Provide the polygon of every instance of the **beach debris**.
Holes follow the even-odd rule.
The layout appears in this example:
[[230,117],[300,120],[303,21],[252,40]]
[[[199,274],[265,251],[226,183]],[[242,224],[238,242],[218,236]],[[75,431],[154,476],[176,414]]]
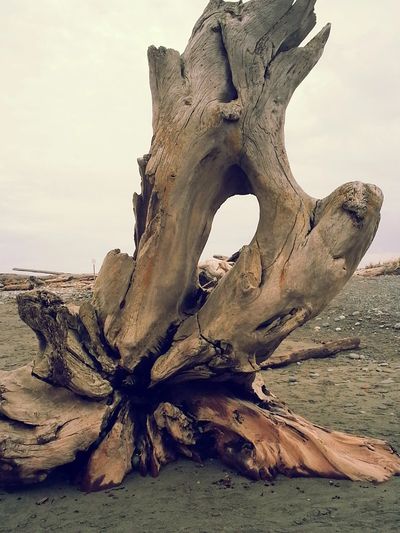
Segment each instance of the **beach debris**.
[[13,274],[0,274],[0,291],[10,292],[13,291],[29,291],[37,288],[67,286],[74,286],[78,289],[92,288],[94,281],[93,275],[89,274],[63,274],[39,276],[28,276]]
[[42,505],[48,501],[49,499],[49,497],[43,497],[43,498],[35,502],[37,506],[38,505]]
[[295,341],[290,338],[282,342],[269,359],[260,364],[263,369],[283,367],[294,363],[304,361],[310,359],[315,359],[332,357],[340,352],[351,350],[359,348],[361,342],[359,337],[350,337],[334,341],[326,341],[321,343],[317,343],[312,341]]

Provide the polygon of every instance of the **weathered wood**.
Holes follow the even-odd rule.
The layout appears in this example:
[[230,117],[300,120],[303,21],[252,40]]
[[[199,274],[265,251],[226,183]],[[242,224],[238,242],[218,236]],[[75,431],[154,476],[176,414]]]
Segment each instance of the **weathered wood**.
[[1,290],[6,292],[9,291],[28,291],[33,289],[35,284],[30,281],[27,282],[18,283],[12,284],[8,284],[1,288]]
[[260,365],[263,369],[270,368],[276,368],[290,365],[294,363],[311,359],[325,358],[333,356],[340,352],[358,349],[362,340],[358,337],[352,337],[333,341],[324,342],[320,344],[313,342],[286,340],[279,346],[269,359]]
[[92,284],[95,278],[91,275],[83,274],[66,274],[55,277],[46,276],[46,277],[13,275],[0,274],[0,291],[10,292],[11,291],[28,291],[38,287],[48,287],[46,288],[54,287],[58,288],[58,286],[73,285],[78,286],[78,284]]
[[133,274],[135,269],[135,261],[126,254],[121,254],[119,248],[109,252],[104,261],[94,286],[93,306],[94,306],[100,323],[104,331],[105,335],[111,336],[110,328],[114,318],[124,307],[127,292],[132,281]]
[[[295,89],[319,60],[329,35],[329,24],[304,46],[300,46],[315,24],[314,0],[250,0],[246,3],[211,0],[196,25],[183,55],[171,49],[150,47],[148,55],[153,106],[153,138],[149,153],[138,161],[142,184],[141,194],[134,196],[136,250],[133,257],[114,249],[107,255],[94,286],[93,300],[79,307],[64,304],[57,296],[42,290],[17,296],[20,316],[37,333],[40,348],[29,379],[22,373],[0,373],[0,481],[7,483],[39,481],[54,467],[74,459],[78,450],[87,450],[87,463],[83,471],[83,486],[92,491],[118,484],[131,469],[157,476],[162,466],[181,455],[197,460],[208,454],[218,454],[222,460],[254,479],[271,478],[279,472],[289,475],[315,475],[360,480],[383,481],[400,472],[400,458],[382,441],[325,430],[295,415],[267,390],[259,370],[274,363],[273,353],[292,331],[317,315],[349,279],[372,240],[378,226],[382,195],[375,185],[348,182],[320,201],[303,192],[291,173],[284,144],[285,110]],[[198,264],[217,210],[229,197],[239,194],[255,194],[260,208],[260,221],[252,241],[233,255]],[[309,357],[309,350],[284,355],[284,360]],[[312,352],[317,356],[338,348],[337,343]],[[11,397],[9,384],[16,383]]]
[[[153,382],[161,381],[184,368],[205,363],[204,342],[209,344],[208,362],[222,370],[236,372],[253,371],[291,331],[318,313],[349,279],[376,231],[382,197],[377,187],[357,183],[346,184],[322,201],[316,201],[301,190],[292,176],[284,148],[283,131],[285,109],[294,90],[319,59],[329,33],[329,27],[325,28],[303,48],[297,46],[314,25],[313,2],[251,2],[244,4],[210,3],[195,29],[183,56],[171,50],[151,48],[149,54],[154,111],[153,122],[155,131],[150,152],[141,163],[143,194],[136,199],[138,225],[135,274],[123,285],[124,305],[108,316],[107,339],[121,355],[121,365],[131,371],[144,359],[162,354],[152,372]],[[234,266],[205,301],[196,284],[198,259],[209,232],[216,209],[232,194],[255,194],[260,204],[260,222],[252,242],[244,248]],[[165,355],[172,333],[177,327],[176,341]],[[185,320],[199,308],[195,320]],[[176,366],[180,356],[183,366]],[[196,344],[200,354],[194,354]]]
[[386,275],[400,275],[400,260],[392,260],[394,261],[389,261],[379,266],[371,267],[367,267],[360,269],[356,271],[356,275],[362,277],[376,277]]
[[135,426],[131,416],[130,407],[129,403],[125,403],[120,410],[115,423],[99,445],[94,451],[90,457],[82,483],[82,487],[88,491],[102,490],[120,484],[124,478],[132,469],[132,461],[135,448]]
[[48,285],[52,285],[60,283],[65,283],[74,279],[72,275],[63,275],[63,276],[52,278],[45,281],[45,284]]
[[11,270],[19,272],[29,272],[33,273],[46,274],[60,276],[67,275],[69,274],[65,272],[61,272],[42,270],[33,269],[19,268],[14,268]]
[[84,452],[98,439],[103,429],[107,424],[118,402],[117,397],[111,402],[93,402],[78,397],[66,389],[49,385],[31,375],[31,367],[27,366],[11,372],[0,371],[0,483],[16,484],[43,481],[51,471],[58,466],[72,462],[76,457],[78,452]]
[[220,280],[229,272],[232,267],[234,263],[227,260],[228,258],[224,259],[215,257],[213,259],[201,262],[198,266],[199,285],[202,290],[210,293],[217,285]]
[[355,481],[385,481],[395,474],[400,474],[400,459],[389,445],[381,440],[345,434],[319,427],[290,412],[284,404],[276,401],[257,404],[230,396],[229,391],[223,389],[211,391],[205,389],[192,387],[177,393],[176,401],[184,403],[187,411],[204,429],[199,440],[212,436],[216,452],[221,460],[252,479],[272,479],[279,473],[290,476],[314,476],[349,479]]
[[[95,348],[95,344],[90,341],[90,337],[79,316],[79,308],[65,305],[55,294],[42,290],[17,296],[19,313],[21,317],[35,332],[39,341],[39,351],[34,361],[33,370],[34,375],[50,383],[68,388],[75,393],[88,398],[99,399],[105,398],[113,392],[112,386],[98,367],[99,360],[96,351],[90,354],[89,347]],[[104,358],[105,353],[101,352],[100,359]],[[85,345],[85,337],[89,340]],[[112,365],[111,360],[107,361]]]

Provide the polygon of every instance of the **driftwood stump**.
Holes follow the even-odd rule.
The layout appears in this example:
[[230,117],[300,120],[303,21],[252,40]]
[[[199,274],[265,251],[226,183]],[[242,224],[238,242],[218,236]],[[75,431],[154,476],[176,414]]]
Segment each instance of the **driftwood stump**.
[[[115,250],[107,255],[95,286],[93,300],[78,307],[66,305],[56,296],[42,289],[18,297],[20,317],[37,333],[40,350],[32,366],[0,374],[0,478],[3,483],[28,483],[42,480],[55,467],[75,460],[79,452],[83,484],[89,491],[117,484],[133,469],[156,476],[162,466],[181,455],[198,460],[211,453],[254,479],[270,478],[278,473],[380,481],[400,472],[400,459],[385,442],[326,430],[295,415],[266,389],[259,371],[284,338],[308,320],[316,316],[349,279],[372,240],[378,226],[382,195],[375,185],[348,182],[320,201],[304,193],[292,176],[284,145],[284,112],[295,89],[318,62],[330,32],[327,25],[306,46],[299,46],[315,25],[314,0],[251,0],[246,3],[211,0],[195,27],[184,54],[163,48],[149,48],[154,134],[149,154],[139,160],[142,194],[134,196],[136,250],[132,258]],[[260,220],[253,240],[230,259],[197,267],[217,210],[226,199],[235,194],[254,194],[260,204]]]

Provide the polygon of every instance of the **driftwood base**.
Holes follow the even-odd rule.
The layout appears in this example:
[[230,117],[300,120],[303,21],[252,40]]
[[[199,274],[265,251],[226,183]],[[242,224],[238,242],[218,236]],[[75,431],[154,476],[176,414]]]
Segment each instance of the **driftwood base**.
[[74,461],[80,452],[85,452],[84,470],[80,475],[83,488],[88,491],[105,489],[119,484],[130,471],[137,470],[143,475],[157,476],[162,466],[176,459],[181,455],[199,461],[213,455],[251,479],[271,479],[279,473],[289,476],[315,476],[381,482],[400,472],[400,458],[388,444],[380,440],[344,434],[317,426],[294,414],[263,387],[253,387],[258,393],[247,391],[243,385],[191,384],[150,392],[147,403],[115,393],[113,400],[92,401],[82,399],[66,389],[49,385],[31,375],[31,367],[25,367],[16,371],[0,373],[1,390],[0,449],[0,482],[9,485],[40,482],[55,468]]

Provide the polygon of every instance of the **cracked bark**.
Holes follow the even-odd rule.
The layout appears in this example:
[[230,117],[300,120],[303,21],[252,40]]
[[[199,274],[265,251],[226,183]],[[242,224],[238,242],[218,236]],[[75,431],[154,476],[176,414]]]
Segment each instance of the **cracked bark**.
[[[119,483],[130,470],[157,475],[162,466],[182,454],[195,460],[212,453],[254,479],[268,478],[280,472],[290,475],[314,475],[383,481],[400,470],[400,459],[385,442],[324,430],[293,414],[266,389],[259,372],[283,340],[295,329],[319,313],[351,276],[373,238],[378,226],[382,195],[377,187],[357,182],[344,184],[326,198],[318,201],[304,192],[292,176],[284,144],[284,114],[293,92],[318,61],[330,33],[328,24],[308,44],[300,46],[315,24],[314,0],[251,0],[245,4],[212,0],[199,20],[182,55],[172,49],[150,47],[148,54],[153,105],[153,137],[149,153],[138,160],[142,182],[141,193],[133,196],[136,250],[132,257],[114,250],[107,255],[97,280],[92,301],[75,310],[44,290],[18,297],[20,315],[38,334],[39,348],[31,377],[28,370],[0,374],[0,479],[6,483],[39,481],[57,465],[75,460],[77,452],[86,452],[87,463],[81,475],[85,488],[95,490]],[[255,194],[260,205],[260,220],[252,241],[231,258],[197,265],[217,210],[232,194]],[[55,422],[49,425],[44,418],[26,418],[33,400],[36,412]],[[71,409],[59,414],[61,397]],[[82,433],[64,433],[72,425],[80,427]]]

